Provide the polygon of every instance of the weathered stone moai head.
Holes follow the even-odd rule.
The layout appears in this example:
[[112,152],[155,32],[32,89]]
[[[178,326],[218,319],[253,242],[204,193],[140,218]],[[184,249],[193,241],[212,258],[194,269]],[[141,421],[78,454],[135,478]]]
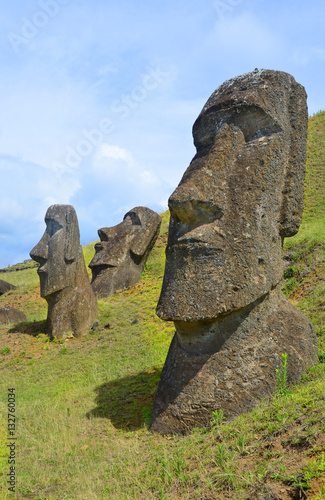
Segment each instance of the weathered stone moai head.
[[[282,329],[283,349],[290,350],[291,334],[288,330],[293,313],[279,289],[279,282],[283,274],[282,243],[284,237],[293,235],[298,231],[303,211],[303,187],[305,168],[307,125],[306,91],[287,73],[268,70],[257,70],[225,82],[210,97],[193,126],[194,142],[197,152],[180,183],[169,199],[170,221],[164,281],[157,309],[158,317],[175,323],[176,334],[164,368],[154,407],[152,428],[163,432],[184,431],[196,425],[208,425],[208,413],[220,407],[222,399],[227,400],[226,393],[231,394],[232,403],[223,405],[228,417],[252,406],[253,401],[266,395],[266,386],[272,389],[273,379],[256,385],[244,402],[220,382],[228,365],[231,369],[232,355],[225,361],[227,349],[237,349],[244,364],[248,362],[243,351],[263,339],[263,335],[275,337],[281,333],[271,331],[270,315],[273,308],[287,308],[288,324]],[[316,361],[315,337],[303,316],[302,343],[311,346],[297,373]],[[275,373],[276,361],[270,362],[272,348],[259,355]],[[238,394],[245,389],[239,381],[242,374],[229,383],[229,389],[237,384]],[[192,382],[191,391],[184,381],[187,377]],[[200,384],[205,378],[205,387]]]
[[289,75],[281,72],[267,71],[257,71],[226,82],[214,92],[204,107],[193,127],[193,135],[197,153],[169,201],[171,218],[166,256],[166,268],[163,287],[157,311],[161,319],[177,321],[195,321],[208,320],[244,307],[266,293],[279,282],[283,272],[282,257],[282,240],[284,236],[291,236],[298,231],[303,209],[303,182],[305,167],[307,116],[305,90]]
[[91,283],[97,298],[110,296],[118,290],[124,288],[134,285],[139,282],[147,259],[155,243],[158,236],[161,223],[161,218],[157,213],[145,207],[137,207],[126,213],[122,222],[116,226],[108,228],[99,229],[98,232],[101,242],[95,245],[96,254],[88,266],[92,269],[93,278]]
[[31,258],[39,263],[38,273],[40,278],[40,295],[48,301],[48,313],[46,331],[52,337],[64,338],[68,332],[78,336],[87,333],[93,323],[97,313],[97,304],[89,280],[80,243],[79,227],[76,213],[72,205],[51,205],[45,215],[46,229],[42,238],[30,253]]

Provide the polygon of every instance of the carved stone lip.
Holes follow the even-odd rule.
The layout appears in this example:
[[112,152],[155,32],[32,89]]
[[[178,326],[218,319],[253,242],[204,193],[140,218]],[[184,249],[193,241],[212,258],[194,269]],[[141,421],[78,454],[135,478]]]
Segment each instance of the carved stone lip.
[[107,269],[111,269],[112,267],[116,267],[119,265],[117,264],[109,264],[105,262],[100,262],[95,266],[102,268],[101,270],[105,271]]
[[205,246],[206,245],[210,243],[206,242],[203,240],[196,238],[191,237],[187,238],[183,236],[178,239],[175,242],[171,243],[171,246],[176,245],[192,244],[196,244]]
[[171,247],[178,246],[191,245],[195,245],[196,247],[200,247],[205,248],[209,247],[212,249],[216,249],[221,250],[220,247],[220,242],[219,245],[217,241],[213,242],[198,238],[192,236],[186,237],[187,236],[182,236],[176,240],[172,242],[167,246]]
[[107,270],[108,269],[115,268],[119,266],[117,264],[113,264],[103,263],[100,262],[100,263],[93,264],[91,267],[97,267],[99,268],[99,272],[103,272]]
[[167,250],[174,251],[178,251],[182,252],[187,248],[189,252],[197,250],[199,250],[203,253],[201,254],[207,256],[215,254],[219,254],[226,249],[220,247],[217,243],[213,244],[213,243],[195,239],[189,239],[187,240],[182,240],[168,245]]

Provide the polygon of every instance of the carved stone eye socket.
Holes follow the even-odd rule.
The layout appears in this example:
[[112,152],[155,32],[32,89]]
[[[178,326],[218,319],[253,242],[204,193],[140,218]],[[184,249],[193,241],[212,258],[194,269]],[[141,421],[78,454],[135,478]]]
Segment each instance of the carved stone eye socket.
[[49,235],[51,237],[58,231],[63,227],[60,223],[53,219],[46,219],[45,221],[47,226],[46,231]]
[[106,242],[110,240],[110,237],[108,233],[107,235],[107,230],[104,230],[107,228],[102,228],[98,230],[98,234],[100,238],[101,242],[106,241]]
[[240,128],[243,133],[246,142],[254,140],[265,136],[269,136],[282,131],[281,127],[274,119],[258,106],[252,105],[242,105],[237,107],[233,106],[217,111],[213,107],[206,113],[198,118],[193,127],[194,143],[198,151],[212,147],[219,129],[225,124],[232,124]]
[[126,214],[125,215],[123,219],[124,221],[128,216],[131,219],[132,225],[141,225],[141,221],[139,216],[136,212],[132,211],[131,211]]

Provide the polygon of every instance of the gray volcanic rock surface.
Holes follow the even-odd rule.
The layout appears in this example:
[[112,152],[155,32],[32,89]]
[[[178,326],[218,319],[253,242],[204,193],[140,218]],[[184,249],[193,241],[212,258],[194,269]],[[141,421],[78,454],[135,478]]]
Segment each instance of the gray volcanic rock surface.
[[17,323],[20,322],[27,321],[27,318],[25,314],[21,311],[17,309],[9,307],[5,307],[7,308],[1,308],[0,311],[0,323],[3,324]]
[[118,290],[132,286],[139,282],[148,257],[158,237],[161,223],[161,218],[157,213],[146,207],[136,207],[126,213],[121,223],[112,227],[99,229],[98,232],[101,242],[95,245],[96,254],[89,265],[93,275],[91,284],[95,293],[98,298],[107,297],[113,294]]
[[3,280],[0,280],[0,295],[2,295],[7,292],[11,290],[13,290],[17,288],[17,287]]
[[231,420],[241,413],[251,410],[259,400],[270,397],[276,389],[276,369],[280,368],[283,353],[288,353],[288,384],[298,382],[303,372],[318,361],[316,334],[312,325],[307,318],[288,301],[282,293],[280,284],[264,297],[236,313],[226,315],[212,325],[221,345],[215,352],[203,352],[198,349],[187,349],[178,334],[174,336],[161,377],[152,414],[151,430],[164,434],[175,433],[185,434],[194,427],[209,427],[211,423],[212,411],[222,409],[227,419]]
[[305,369],[318,361],[316,332],[309,322],[281,293],[279,283],[283,273],[282,244],[283,238],[297,233],[302,218],[308,112],[305,89],[289,74],[270,70],[257,70],[226,82],[217,89],[208,100],[193,126],[193,136],[197,152],[181,181],[169,200],[170,221],[164,281],[157,309],[158,317],[175,323],[176,333],[169,351],[154,404],[151,428],[163,433],[186,432],[192,427],[209,424],[213,410],[223,408],[227,419],[249,409],[260,399],[274,392],[276,368],[280,365],[281,353],[288,353],[290,381],[297,381]]
[[47,226],[43,236],[40,241],[30,252],[31,258],[40,264],[38,271],[40,282],[41,296],[47,300],[48,308],[46,331],[50,337],[64,338],[68,334],[72,334],[77,337],[87,333],[94,322],[97,314],[97,303],[92,289],[89,280],[80,243],[79,228],[76,212],[71,205],[52,205],[46,212],[45,221]]

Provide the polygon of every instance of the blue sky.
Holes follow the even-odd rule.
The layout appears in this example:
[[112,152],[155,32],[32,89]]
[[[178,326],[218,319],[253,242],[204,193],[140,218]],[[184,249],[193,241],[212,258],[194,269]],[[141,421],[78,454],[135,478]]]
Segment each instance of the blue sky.
[[325,109],[324,85],[325,57],[324,23],[325,7],[323,0],[272,1],[268,0],[168,0],[162,1],[96,0],[22,0],[18,2],[4,2],[1,7],[0,94],[0,164],[2,188],[0,202],[0,268],[29,258],[29,251],[37,243],[45,228],[44,217],[47,208],[54,203],[73,204],[78,214],[82,245],[97,240],[97,228],[118,224],[126,212],[135,206],[145,205],[161,213],[167,206],[167,201],[195,153],[191,131],[193,123],[210,94],[225,80],[257,68],[282,70],[292,74],[307,89],[309,114]]

